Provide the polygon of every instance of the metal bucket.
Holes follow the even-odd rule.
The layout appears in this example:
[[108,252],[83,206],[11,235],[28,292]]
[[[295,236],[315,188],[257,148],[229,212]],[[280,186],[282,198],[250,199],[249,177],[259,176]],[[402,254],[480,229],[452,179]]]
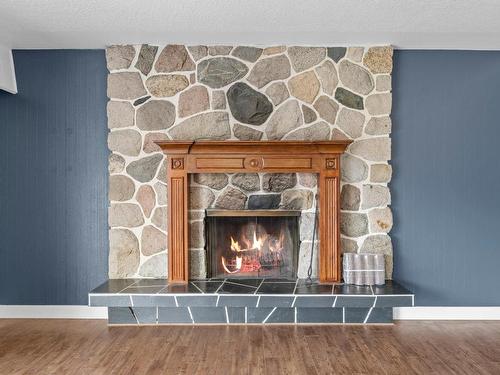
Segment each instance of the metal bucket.
[[364,285],[381,285],[385,284],[385,259],[383,254],[370,254],[366,253],[362,254],[350,253],[345,253],[343,256],[343,275],[345,284]]

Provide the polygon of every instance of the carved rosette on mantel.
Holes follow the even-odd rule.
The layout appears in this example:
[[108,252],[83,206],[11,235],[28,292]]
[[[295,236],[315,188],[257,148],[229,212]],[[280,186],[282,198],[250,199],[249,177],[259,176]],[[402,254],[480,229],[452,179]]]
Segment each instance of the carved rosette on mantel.
[[189,224],[188,220],[189,184],[189,174],[200,173],[253,173],[257,172],[280,173],[300,172],[318,174],[319,200],[319,277],[321,282],[337,282],[341,280],[340,263],[340,155],[352,141],[346,140],[335,141],[179,141],[156,141],[167,156],[168,216],[168,277],[171,282],[187,282],[189,278]]

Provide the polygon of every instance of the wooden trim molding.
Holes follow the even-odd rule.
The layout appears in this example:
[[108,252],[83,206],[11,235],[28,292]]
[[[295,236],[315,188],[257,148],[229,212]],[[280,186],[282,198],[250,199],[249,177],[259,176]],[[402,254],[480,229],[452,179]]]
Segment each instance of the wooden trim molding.
[[340,232],[339,228],[340,190],[340,155],[352,141],[348,140],[338,141],[156,141],[167,157],[168,211],[168,276],[170,282],[187,282],[189,277],[188,260],[188,222],[189,180],[188,175],[192,173],[245,173],[266,172],[283,173],[298,172],[319,174],[319,236],[320,240],[319,257],[320,282],[340,282]]

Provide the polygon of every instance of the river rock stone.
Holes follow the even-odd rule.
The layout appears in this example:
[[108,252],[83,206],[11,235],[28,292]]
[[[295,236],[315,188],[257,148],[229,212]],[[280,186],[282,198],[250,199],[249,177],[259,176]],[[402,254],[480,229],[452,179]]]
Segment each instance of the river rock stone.
[[391,198],[389,188],[385,186],[379,185],[363,185],[362,190],[362,209],[367,209],[375,207],[381,207],[386,206],[391,204]]
[[163,254],[154,255],[141,265],[139,272],[139,276],[143,277],[152,278],[165,278],[167,275],[167,256],[164,252]]
[[149,77],[146,81],[146,85],[151,94],[157,97],[171,97],[175,95],[189,86],[189,82],[187,78],[183,75],[175,74],[170,74],[166,75],[157,75]]
[[319,114],[320,117],[328,122],[333,125],[335,122],[337,114],[339,108],[338,104],[327,96],[323,95],[318,98],[314,104],[314,107]]
[[336,70],[334,64],[330,61],[325,61],[323,64],[315,69],[316,73],[318,76],[324,93],[329,95],[333,95],[334,90],[338,84],[338,78]]
[[297,173],[300,185],[310,188],[317,186],[317,175],[314,173]]
[[270,86],[266,89],[266,93],[269,97],[275,106],[277,106],[287,99],[288,97],[289,99],[289,94],[288,90],[286,86],[283,82],[276,82],[269,85]]
[[282,53],[286,51],[286,46],[272,46],[265,48],[263,52],[263,55],[273,55]]
[[393,51],[392,47],[387,46],[383,47],[370,47],[364,57],[363,62],[366,67],[374,74],[385,73],[391,73],[393,65]]
[[155,193],[152,187],[148,185],[142,185],[139,189],[137,193],[136,199],[142,208],[145,216],[149,218],[154,207],[156,202]]
[[320,85],[319,81],[313,71],[308,71],[297,75],[291,78],[288,82],[288,87],[291,95],[299,99],[308,103],[312,103],[316,97],[319,91]]
[[209,59],[200,62],[197,67],[197,73],[198,81],[212,88],[216,89],[221,88],[244,77],[248,72],[248,67],[243,63],[235,59],[227,57],[217,57]]
[[304,189],[299,189],[295,190],[287,190],[282,193],[281,208],[285,209],[294,210],[307,210],[312,208],[313,202],[313,195],[312,191]]
[[261,48],[245,46],[238,46],[232,51],[232,55],[243,60],[250,62],[256,62],[261,55],[262,55],[263,49]]
[[211,206],[215,199],[215,195],[210,189],[203,187],[196,187],[192,186],[194,187],[190,187],[189,198],[189,209],[205,209],[211,207]]
[[158,46],[152,46],[144,43],[141,47],[137,62],[136,61],[135,68],[142,72],[144,75],[148,75],[151,70],[153,65],[154,59],[158,50]]
[[364,181],[368,175],[368,165],[362,160],[356,157],[346,153],[341,154],[341,180],[345,182],[351,182],[351,183]]
[[265,131],[269,140],[280,140],[289,132],[301,126],[303,122],[300,108],[298,102],[295,100],[289,100],[280,106],[271,117],[268,123]]
[[370,135],[381,135],[390,134],[391,132],[392,123],[390,117],[387,116],[383,117],[372,117],[366,125],[365,132]]
[[360,249],[359,253],[370,253],[381,254],[385,255],[385,263],[386,279],[392,279],[393,263],[393,249],[391,239],[388,235],[384,234],[380,234],[378,235],[372,235],[367,237],[364,241]]
[[343,235],[354,238],[362,236],[368,234],[368,219],[366,214],[362,213],[355,213],[341,212],[340,219],[340,230]]
[[252,210],[255,209],[278,209],[280,204],[281,198],[281,194],[257,194],[253,195],[250,195],[248,202],[248,209]]
[[115,45],[107,48],[105,53],[106,57],[108,70],[125,69],[129,68],[135,56],[135,48],[130,45]]
[[331,140],[348,140],[350,139],[347,135],[337,128],[334,128],[331,133]]
[[130,127],[134,125],[134,118],[135,112],[133,106],[127,102],[109,101],[107,105],[108,127],[111,129],[115,128]]
[[110,174],[116,173],[120,173],[124,168],[125,164],[125,160],[122,156],[113,153],[109,155],[109,159],[108,170]]
[[217,91],[212,91],[212,109],[217,110],[221,110],[226,108],[226,99],[224,91],[220,90],[215,90]]
[[356,141],[349,146],[349,149],[352,154],[360,156],[365,159],[371,161],[386,161],[390,160],[391,156],[391,139],[387,137],[377,137],[375,138],[371,138],[359,140]]
[[203,86],[193,86],[179,95],[179,100],[178,109],[179,117],[186,117],[209,109],[209,98],[207,89]]
[[264,94],[256,91],[246,84],[242,82],[238,82],[230,87],[227,93],[229,107],[234,118],[239,121],[247,124],[260,125],[264,123],[272,112],[273,110],[273,105]]
[[209,49],[205,46],[199,45],[195,46],[189,46],[187,47],[192,56],[195,61],[197,61],[206,56],[207,56],[208,50]]
[[195,173],[194,176],[194,181],[201,185],[207,186],[211,188],[216,190],[220,190],[227,186],[229,180],[227,175],[223,173]]
[[133,232],[127,229],[111,229],[109,232],[109,278],[122,278],[133,277],[137,271],[140,262],[139,243]]
[[340,244],[340,248],[341,254],[348,253],[357,253],[358,249],[357,241],[342,237],[341,236]]
[[208,51],[209,55],[213,56],[222,55],[228,55],[231,51],[233,48],[232,46],[216,45],[212,46],[210,46],[208,47]]
[[258,173],[236,173],[231,178],[231,183],[235,186],[240,188],[245,191],[258,191],[260,188],[260,179]]
[[136,131],[131,129],[121,130],[113,131],[108,134],[108,146],[111,151],[114,151],[124,155],[131,156],[135,156],[139,155],[141,147],[142,141],[140,133]]
[[164,72],[166,73],[180,71],[191,71],[195,69],[195,65],[188,53],[186,49],[183,45],[167,45],[162,51],[159,56],[155,65],[156,72]]
[[136,204],[130,203],[112,203],[109,209],[108,214],[108,218],[110,227],[136,227],[140,226],[144,224],[144,218],[141,211],[140,207]]
[[314,228],[314,222],[316,215],[313,213],[308,213],[302,212],[300,218],[300,240],[303,241],[312,241],[313,232]]
[[141,78],[140,73],[134,72],[120,72],[116,73],[112,73],[108,75],[107,86],[107,96],[110,98],[117,99],[132,100],[138,98],[147,94],[145,89]]
[[157,179],[164,183],[167,183],[167,160],[165,159],[162,163],[157,175]]
[[363,131],[363,127],[365,119],[365,116],[360,112],[348,109],[349,108],[342,108],[338,115],[336,125],[351,138],[357,138],[361,136]]
[[166,250],[166,246],[167,238],[166,234],[162,232],[153,226],[149,225],[143,228],[141,236],[141,250],[142,254],[146,256],[150,256],[158,253],[162,251]]
[[318,64],[325,58],[326,52],[326,48],[316,47],[302,47],[294,46],[288,48],[288,53],[290,57],[293,67],[296,72],[300,72],[308,69]]
[[161,148],[155,143],[153,142],[157,141],[161,141],[168,140],[168,136],[166,134],[162,133],[147,133],[144,139],[143,150],[145,153],[160,152],[161,152]]
[[316,112],[311,108],[305,105],[302,105],[302,109],[304,120],[305,123],[307,124],[315,121],[317,118]]
[[153,179],[155,175],[159,165],[163,158],[163,154],[156,154],[149,156],[133,161],[127,166],[126,170],[129,175],[136,180],[140,182],[145,183]]
[[139,129],[147,131],[160,130],[167,129],[172,126],[175,120],[175,106],[170,102],[163,100],[152,100],[137,109],[137,115],[136,122]]
[[347,49],[348,48],[342,47],[331,47],[327,48],[327,56],[333,60],[333,61],[338,62],[345,56]]
[[199,248],[203,249],[205,245],[204,228],[204,222],[202,221],[193,221],[195,222],[190,222],[189,227],[189,248]]
[[328,140],[330,137],[330,126],[326,122],[322,121],[305,128],[301,128],[289,134],[283,139],[288,140]]
[[355,94],[350,91],[340,87],[338,87],[335,92],[335,98],[337,101],[345,106],[353,109],[362,110],[364,109],[363,98]]
[[297,183],[297,178],[295,173],[267,173],[263,175],[263,190],[271,192],[281,192],[286,189],[293,188]]
[[339,73],[340,79],[345,87],[346,87],[357,93],[365,95],[370,93],[374,88],[374,82],[371,74],[364,68],[347,60],[343,60],[339,65]]
[[340,199],[341,203],[341,210],[357,211],[359,209],[361,198],[361,194],[359,189],[353,185],[347,184],[342,187]]
[[391,165],[385,164],[372,164],[370,168],[370,182],[379,183],[386,183],[390,181],[392,176],[392,169]]
[[166,205],[167,203],[167,186],[161,182],[157,182],[156,184],[155,182],[154,188],[156,193],[157,201],[158,205]]
[[126,176],[120,175],[113,175],[109,177],[109,199],[112,201],[124,201],[128,200],[132,198],[135,191],[135,186],[132,180]]
[[164,231],[167,231],[167,208],[165,207],[156,207],[154,211],[152,216],[151,221],[154,225]]
[[366,98],[366,107],[370,115],[387,115],[391,113],[392,105],[392,93],[385,93],[383,94],[375,94],[371,95]]
[[[297,271],[297,277],[300,279],[306,279],[308,276],[308,270],[310,263],[312,263],[311,276],[313,279],[318,277],[318,267],[319,263],[318,259],[319,249],[318,243],[315,243],[313,247],[310,241],[302,241],[300,245],[299,252]],[[314,248],[313,252],[312,261],[311,260],[311,249]]]
[[230,138],[231,134],[229,122],[229,115],[225,112],[210,112],[196,115],[185,120],[178,125],[169,130],[169,134],[173,139],[186,140],[209,139],[217,139],[221,140]]
[[379,91],[390,91],[392,86],[392,80],[390,75],[378,75],[376,79],[376,90]]
[[197,279],[201,279],[205,280],[207,276],[206,265],[206,251],[203,249],[189,249],[189,260],[190,264],[189,271],[189,278],[194,280]]
[[347,51],[347,58],[355,62],[361,62],[363,57],[364,52],[364,48],[362,47],[349,47]]
[[391,210],[388,206],[384,208],[371,210],[368,214],[370,229],[370,233],[378,233],[382,232],[387,233],[392,229],[393,223],[393,218]]
[[233,132],[235,137],[240,140],[261,140],[262,136],[263,136],[263,132],[254,129],[249,127],[238,124],[235,124],[233,128]]
[[254,87],[260,88],[273,81],[287,79],[291,73],[291,67],[288,58],[284,55],[279,55],[277,56],[271,57],[263,59],[257,62],[252,69],[247,79]]
[[152,97],[149,95],[146,96],[141,98],[140,98],[134,101],[133,104],[134,106],[138,106],[144,103]]
[[230,186],[229,186],[220,194],[215,203],[215,207],[222,209],[230,209],[234,210],[239,209],[244,209],[247,200],[247,196],[239,190]]

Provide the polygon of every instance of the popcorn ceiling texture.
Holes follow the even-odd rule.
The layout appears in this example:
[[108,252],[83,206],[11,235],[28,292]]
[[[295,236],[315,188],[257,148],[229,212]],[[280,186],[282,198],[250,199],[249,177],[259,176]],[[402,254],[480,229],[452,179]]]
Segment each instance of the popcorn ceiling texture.
[[[341,221],[341,252],[372,252],[385,254],[387,278],[392,277],[392,243],[388,234],[392,227],[391,200],[388,185],[393,171],[388,163],[391,158],[391,91],[392,47],[297,47],[274,46],[265,48],[242,46],[121,45],[109,47],[106,52],[108,70],[108,104],[110,197],[109,220],[110,229],[109,278],[167,277],[166,172],[163,155],[153,141],[171,139],[307,140],[354,139],[342,158]],[[310,174],[200,174],[191,176],[190,227],[190,250],[191,278],[202,278],[206,275],[203,225],[204,211],[208,207],[231,208],[291,208],[304,210],[301,220],[301,247],[299,255],[299,277],[305,277],[310,253],[316,182],[315,176]]]

